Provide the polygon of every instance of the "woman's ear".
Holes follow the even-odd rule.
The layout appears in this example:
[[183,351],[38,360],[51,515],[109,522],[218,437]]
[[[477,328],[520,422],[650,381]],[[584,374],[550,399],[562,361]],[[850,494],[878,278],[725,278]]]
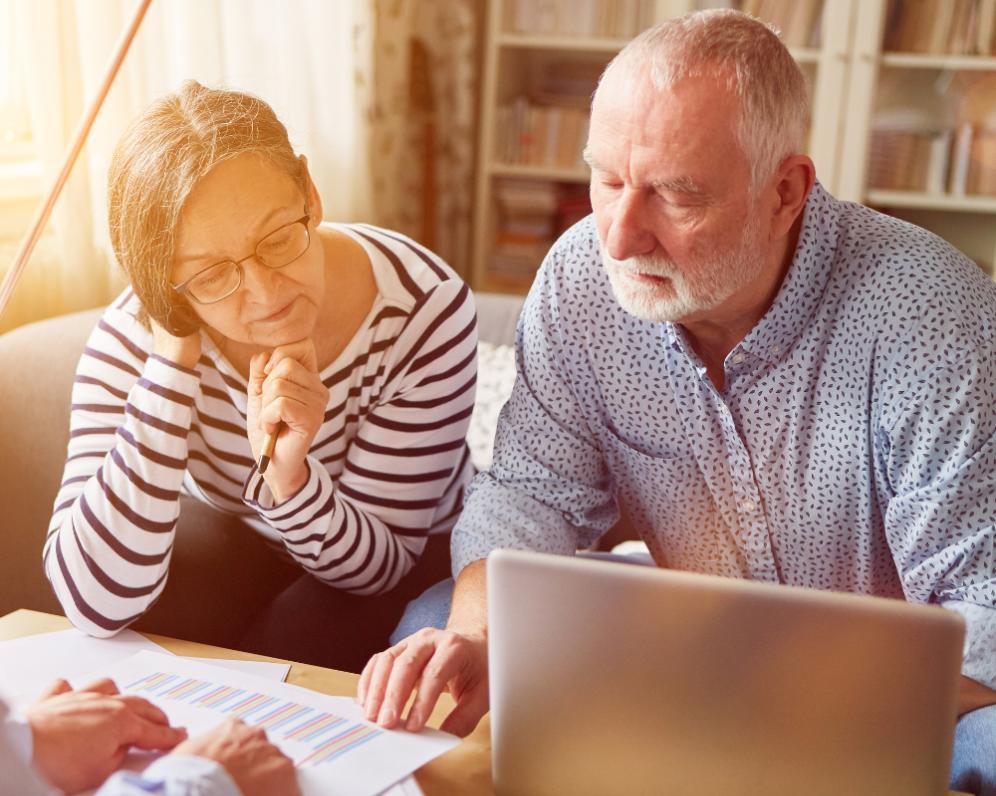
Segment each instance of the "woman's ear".
[[305,182],[307,209],[312,223],[317,224],[324,219],[322,202],[316,186],[311,178],[307,163],[307,158],[302,153],[299,157]]

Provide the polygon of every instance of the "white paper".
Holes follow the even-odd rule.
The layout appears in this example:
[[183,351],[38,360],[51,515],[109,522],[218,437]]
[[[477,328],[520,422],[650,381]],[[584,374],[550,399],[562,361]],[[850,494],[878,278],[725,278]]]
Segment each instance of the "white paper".
[[289,664],[243,660],[204,658],[189,656],[180,656],[187,660],[219,666],[281,682],[285,681],[290,669]]
[[110,639],[97,639],[74,629],[0,641],[0,697],[16,708],[25,706],[35,701],[53,681],[60,678],[68,680],[74,687],[80,687],[104,675],[89,676],[93,673],[108,669],[115,663],[143,650],[169,654],[162,647],[129,630],[123,630]]
[[133,693],[158,705],[175,725],[186,727],[192,736],[208,730],[234,715],[254,726],[264,726],[271,741],[296,762],[299,784],[305,796],[375,796],[402,780],[430,760],[456,746],[460,739],[433,729],[414,734],[403,731],[386,731],[364,720],[362,711],[353,698],[323,696],[307,689],[212,665],[155,652],[143,651],[106,669],[101,673],[112,678],[122,692]]

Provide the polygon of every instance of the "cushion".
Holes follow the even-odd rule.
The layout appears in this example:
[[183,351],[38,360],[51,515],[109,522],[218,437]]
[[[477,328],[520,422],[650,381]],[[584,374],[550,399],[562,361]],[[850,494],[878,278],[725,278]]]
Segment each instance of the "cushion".
[[478,345],[478,374],[475,403],[467,436],[472,462],[478,471],[489,469],[492,459],[493,447],[499,413],[511,394],[515,379],[514,346],[481,341]]

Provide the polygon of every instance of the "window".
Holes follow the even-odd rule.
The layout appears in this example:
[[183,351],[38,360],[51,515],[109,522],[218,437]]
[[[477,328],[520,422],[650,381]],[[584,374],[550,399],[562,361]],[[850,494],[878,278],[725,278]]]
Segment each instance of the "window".
[[32,139],[27,91],[27,80],[19,50],[21,46],[17,34],[15,3],[8,0],[0,0],[0,199],[30,198],[39,194],[40,166]]

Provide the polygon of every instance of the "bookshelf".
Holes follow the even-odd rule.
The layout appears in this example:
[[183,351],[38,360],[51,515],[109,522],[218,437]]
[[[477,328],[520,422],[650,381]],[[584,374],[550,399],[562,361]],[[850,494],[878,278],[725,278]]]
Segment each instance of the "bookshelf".
[[[991,143],[987,119],[963,118],[966,94],[996,75],[996,43],[988,31],[996,25],[996,0],[591,0],[490,0],[486,22],[479,149],[471,272],[473,286],[485,290],[525,293],[544,254],[562,226],[585,214],[582,199],[589,173],[579,158],[586,128],[577,129],[574,109],[586,107],[599,72],[632,35],[653,23],[697,9],[722,5],[739,7],[777,25],[811,85],[812,123],[807,145],[822,183],[839,198],[862,202],[924,226],[952,242],[992,273],[996,250],[996,190],[996,81],[991,97],[975,98],[976,117],[987,104],[993,108]],[[961,180],[951,183],[959,129],[971,122],[975,144],[962,141]],[[509,137],[521,138],[547,141],[527,153],[509,151]],[[914,168],[882,160],[880,153],[901,151]],[[993,169],[980,167],[973,146],[984,156],[992,152]],[[548,86],[549,77],[567,73],[564,84]],[[550,145],[549,138],[564,139],[565,117],[569,143]],[[895,171],[902,179],[888,178],[890,164]],[[561,104],[552,114],[542,109]],[[518,100],[517,114],[507,110]]]
[[996,0],[862,0],[855,10],[848,111],[845,117],[841,156],[846,165],[837,194],[843,199],[858,201],[930,229],[953,243],[992,275],[996,258]]

